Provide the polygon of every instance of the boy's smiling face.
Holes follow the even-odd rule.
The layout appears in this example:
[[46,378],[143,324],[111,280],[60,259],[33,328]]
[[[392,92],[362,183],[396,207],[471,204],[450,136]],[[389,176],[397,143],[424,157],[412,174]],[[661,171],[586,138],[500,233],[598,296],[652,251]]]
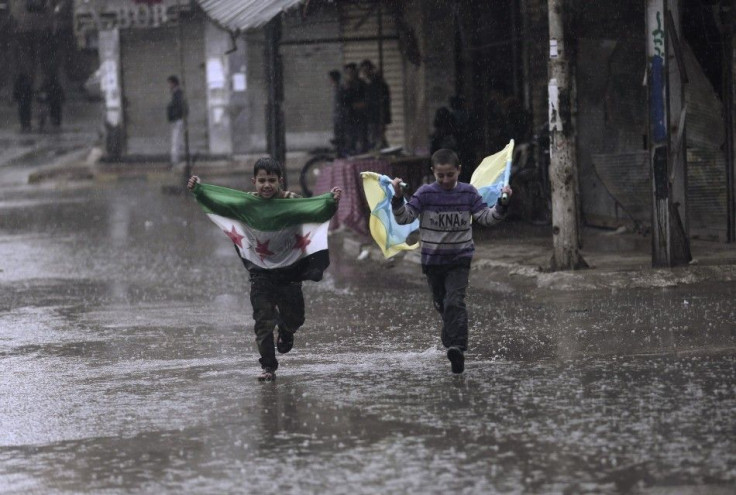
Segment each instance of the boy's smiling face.
[[460,167],[450,164],[437,164],[432,167],[433,174],[438,184],[445,190],[451,190],[456,186],[459,177]]
[[283,183],[283,179],[274,173],[268,173],[262,169],[257,171],[257,174],[252,179],[252,181],[255,186],[257,194],[264,199],[270,199],[278,196],[280,191],[281,186]]

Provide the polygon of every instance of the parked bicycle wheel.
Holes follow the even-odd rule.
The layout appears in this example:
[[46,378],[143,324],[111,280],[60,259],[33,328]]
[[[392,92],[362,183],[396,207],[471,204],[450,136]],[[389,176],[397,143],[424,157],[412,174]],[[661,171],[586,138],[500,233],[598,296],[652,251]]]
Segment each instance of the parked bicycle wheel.
[[320,154],[309,159],[302,168],[300,174],[300,183],[302,190],[303,197],[311,197],[314,193],[315,186],[325,166],[331,164],[334,159],[333,155],[325,154]]

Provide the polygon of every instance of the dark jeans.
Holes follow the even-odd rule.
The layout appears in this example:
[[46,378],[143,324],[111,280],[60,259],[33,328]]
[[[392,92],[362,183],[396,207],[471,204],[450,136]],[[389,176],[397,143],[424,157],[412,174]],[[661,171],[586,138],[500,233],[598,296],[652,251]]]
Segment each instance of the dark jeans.
[[465,298],[468,283],[470,262],[450,265],[423,265],[423,271],[427,278],[432,294],[434,306],[441,315],[443,320],[442,335],[442,342],[445,347],[457,346],[463,351],[467,351],[468,329],[468,319]]
[[367,123],[364,117],[349,117],[345,122],[345,144],[346,152],[351,155],[358,154],[365,152],[367,148]]
[[255,321],[254,329],[259,352],[261,357],[259,361],[264,368],[268,367],[274,369],[278,369],[278,362],[275,356],[273,331],[277,325],[281,331],[293,333],[304,323],[305,315],[304,301],[301,282],[291,282],[264,274],[251,274],[251,289],[250,298],[253,310],[253,317]]
[[62,117],[62,107],[61,103],[51,102],[49,105],[49,112],[50,120],[52,125],[57,127],[61,125]]

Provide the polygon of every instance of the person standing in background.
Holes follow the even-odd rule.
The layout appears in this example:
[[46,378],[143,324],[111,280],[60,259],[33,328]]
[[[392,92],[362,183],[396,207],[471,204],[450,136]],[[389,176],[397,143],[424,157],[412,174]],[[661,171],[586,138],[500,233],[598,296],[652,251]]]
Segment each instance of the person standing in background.
[[188,112],[187,104],[177,76],[172,75],[167,78],[171,94],[171,98],[167,106],[167,119],[170,124],[171,138],[171,168],[182,168],[182,161],[184,157],[184,120],[187,116]]
[[65,94],[63,88],[59,82],[58,78],[49,75],[44,81],[40,89],[41,93],[45,94],[49,117],[51,124],[55,129],[61,126],[62,118],[62,107],[65,100]]
[[342,93],[344,97],[345,119],[346,153],[351,155],[366,152],[367,137],[366,120],[365,84],[358,76],[358,69],[356,63],[349,63],[344,66],[344,72],[345,76],[342,88]]
[[333,138],[331,141],[339,157],[345,156],[345,113],[341,83],[341,73],[337,70],[333,70],[328,73],[329,80],[332,88],[332,108],[333,130]]
[[17,103],[18,109],[18,115],[21,127],[21,132],[30,132],[31,128],[32,105],[33,93],[33,87],[31,79],[26,72],[20,72],[15,80],[13,90],[13,100]]
[[366,107],[367,145],[366,150],[378,149],[387,147],[388,143],[385,136],[386,126],[391,123],[390,92],[389,88],[387,84],[372,62],[366,59],[361,62],[360,67],[361,74],[366,83],[365,99]]

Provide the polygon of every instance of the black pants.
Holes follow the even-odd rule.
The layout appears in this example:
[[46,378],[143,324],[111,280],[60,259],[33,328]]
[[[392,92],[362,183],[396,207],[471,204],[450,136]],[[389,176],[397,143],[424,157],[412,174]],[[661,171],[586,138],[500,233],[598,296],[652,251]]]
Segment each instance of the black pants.
[[281,331],[293,333],[303,325],[305,317],[304,301],[301,282],[292,282],[271,276],[267,274],[251,274],[251,289],[250,298],[253,310],[253,317],[255,321],[254,329],[259,352],[261,357],[259,361],[263,368],[278,369],[278,362],[275,355],[273,332],[277,325]]
[[445,347],[456,346],[463,351],[467,350],[468,330],[468,319],[465,298],[468,283],[470,262],[450,265],[424,265],[423,270],[431,290],[435,308],[441,314],[443,322],[441,341]]
[[31,126],[32,110],[32,104],[30,98],[29,100],[21,100],[18,104],[18,113],[21,126],[23,130],[30,130]]

